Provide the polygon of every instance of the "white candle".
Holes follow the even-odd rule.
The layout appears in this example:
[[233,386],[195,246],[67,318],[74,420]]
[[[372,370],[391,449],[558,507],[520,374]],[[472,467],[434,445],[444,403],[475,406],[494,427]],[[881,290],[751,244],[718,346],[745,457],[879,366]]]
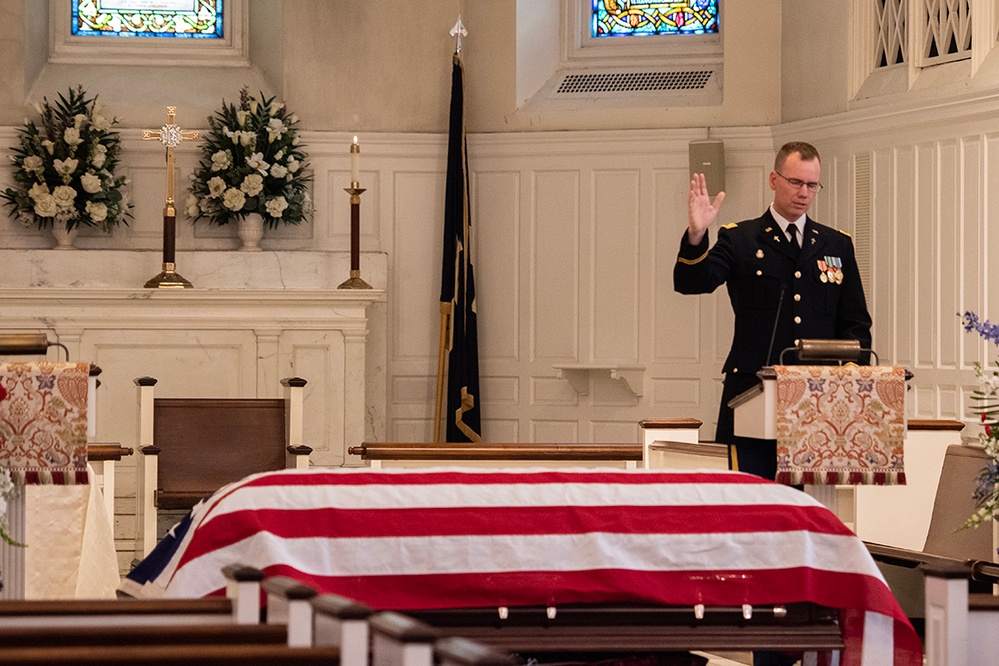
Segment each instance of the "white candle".
[[351,178],[353,183],[359,183],[359,158],[360,150],[357,136],[355,135],[353,139],[353,142],[350,147],[351,167]]

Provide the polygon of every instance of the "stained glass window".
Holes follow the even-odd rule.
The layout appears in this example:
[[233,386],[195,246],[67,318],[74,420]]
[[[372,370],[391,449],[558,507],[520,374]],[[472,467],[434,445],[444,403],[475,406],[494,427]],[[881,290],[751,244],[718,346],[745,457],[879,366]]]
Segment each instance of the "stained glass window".
[[719,0],[681,0],[672,2],[628,0],[592,0],[591,25],[591,36],[599,38],[610,37],[677,34],[713,34],[719,31],[718,20]]
[[223,38],[223,0],[72,0],[72,34],[76,36],[185,38],[218,39]]

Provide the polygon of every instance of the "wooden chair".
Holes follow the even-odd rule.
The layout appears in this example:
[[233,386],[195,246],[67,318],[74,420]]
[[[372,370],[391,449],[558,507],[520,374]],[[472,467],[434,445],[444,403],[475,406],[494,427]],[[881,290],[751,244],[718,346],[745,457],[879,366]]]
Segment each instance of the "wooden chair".
[[139,448],[141,452],[138,477],[140,535],[143,556],[148,555],[158,539],[157,510],[189,510],[199,501],[225,485],[255,473],[288,468],[308,469],[311,448],[303,445],[303,409],[305,380],[300,378],[283,379],[284,398],[156,398],[153,393],[157,379],[149,377],[135,379],[139,395]]
[[961,525],[975,512],[977,507],[972,496],[976,478],[990,459],[982,447],[958,444],[947,447],[935,496],[928,533],[922,551],[916,551],[868,542],[868,547],[875,559],[912,567],[941,558],[963,561],[995,561],[995,550],[993,542],[993,532],[989,525],[976,529],[960,530]]

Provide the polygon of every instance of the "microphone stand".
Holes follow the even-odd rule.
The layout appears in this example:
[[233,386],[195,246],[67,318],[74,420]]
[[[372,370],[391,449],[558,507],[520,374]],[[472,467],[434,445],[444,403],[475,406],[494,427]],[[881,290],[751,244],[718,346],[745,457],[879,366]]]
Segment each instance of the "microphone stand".
[[773,346],[775,342],[776,332],[779,325],[779,319],[786,290],[786,284],[782,280],[780,295],[777,308],[777,312],[775,318],[771,338],[768,349],[766,365],[770,366],[772,364],[771,357],[772,359]]

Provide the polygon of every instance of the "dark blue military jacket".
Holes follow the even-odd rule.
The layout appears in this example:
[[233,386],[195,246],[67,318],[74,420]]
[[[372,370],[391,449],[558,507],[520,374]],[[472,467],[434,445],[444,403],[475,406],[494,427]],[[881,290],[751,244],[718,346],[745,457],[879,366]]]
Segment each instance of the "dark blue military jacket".
[[[756,373],[761,367],[779,363],[782,350],[795,346],[799,339],[857,339],[865,350],[871,346],[871,322],[851,239],[847,234],[807,219],[801,252],[798,256],[768,209],[760,218],[727,225],[719,229],[717,242],[709,249],[708,233],[697,246],[689,244],[685,231],[674,271],[674,289],[683,294],[709,293],[725,282],[735,315],[735,327],[731,349],[723,368],[724,373]],[[784,360],[789,364],[796,362],[795,354],[788,353]]]

